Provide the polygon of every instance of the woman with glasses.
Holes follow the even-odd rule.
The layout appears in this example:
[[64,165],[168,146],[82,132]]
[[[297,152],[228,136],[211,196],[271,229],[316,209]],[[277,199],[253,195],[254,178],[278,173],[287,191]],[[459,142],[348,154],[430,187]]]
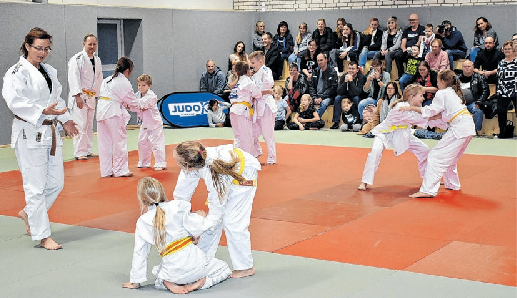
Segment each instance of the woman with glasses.
[[[374,59],[385,59],[385,66],[386,72],[391,74],[392,68],[392,62],[395,56],[395,54],[401,51],[400,47],[402,38],[402,31],[397,21],[397,17],[389,17],[387,24],[387,31],[383,32],[381,50],[375,55]],[[401,76],[401,74],[398,75]]]
[[517,94],[517,85],[516,81],[517,73],[517,46],[512,40],[508,40],[503,45],[503,52],[506,57],[499,62],[497,70],[497,77],[498,79],[496,92],[498,96],[497,101],[497,106],[498,122],[500,130],[499,138],[509,138],[513,137],[513,131],[505,132],[508,107],[511,101],[514,108],[517,108],[516,102]]
[[294,41],[293,53],[289,56],[288,60],[289,64],[290,64],[296,60],[298,63],[299,66],[300,64],[300,59],[305,51],[308,49],[309,42],[312,40],[312,36],[310,32],[308,32],[308,28],[306,23],[304,22],[299,25],[299,32]]
[[253,51],[255,51],[260,50],[263,46],[262,40],[262,36],[265,32],[265,23],[261,21],[256,22],[256,26],[255,31],[252,36],[253,44]]
[[480,17],[476,20],[476,24],[474,28],[474,46],[470,50],[470,58],[472,62],[475,62],[475,59],[479,50],[485,49],[484,42],[485,38],[489,36],[493,38],[495,43],[496,48],[499,46],[497,34],[492,27],[492,26],[485,17]]
[[57,70],[48,64],[43,63],[51,50],[52,36],[42,29],[37,27],[30,30],[20,48],[21,56],[18,62],[9,69],[4,76],[2,94],[9,108],[14,115],[12,127],[11,147],[14,149],[23,181],[26,205],[18,214],[24,220],[27,233],[32,236],[32,241],[40,241],[39,246],[48,250],[55,250],[63,248],[51,238],[51,229],[48,215],[48,211],[63,188],[64,184],[64,176],[62,150],[62,141],[58,131],[63,127],[67,135],[73,137],[79,133],[71,116],[67,111],[66,105],[61,96],[62,87],[57,77]]

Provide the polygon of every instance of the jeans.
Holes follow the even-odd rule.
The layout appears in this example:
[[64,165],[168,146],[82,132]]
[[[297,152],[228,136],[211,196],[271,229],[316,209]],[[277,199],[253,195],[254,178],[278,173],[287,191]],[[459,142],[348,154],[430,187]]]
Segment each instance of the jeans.
[[329,98],[322,99],[322,103],[321,101],[320,106],[317,112],[321,120],[322,115],[324,114],[332,99],[332,98],[329,97]]
[[472,47],[470,50],[470,60],[473,62],[475,62],[475,57],[476,59],[477,54],[480,49],[479,47]]
[[409,83],[413,76],[414,75],[407,74],[403,74],[401,78],[399,79],[399,83],[401,90],[401,92],[403,92],[405,88]]
[[[342,100],[348,97],[339,95],[334,99],[333,121],[335,123],[339,123],[341,119],[342,109]],[[360,98],[359,96],[354,96],[356,97],[350,98],[351,101],[357,105],[359,104]]]
[[404,73],[404,63],[406,62],[409,55],[408,52],[403,52],[402,50],[397,52],[396,52],[394,56],[394,59],[396,63],[399,79]]
[[483,115],[483,111],[475,107],[475,101],[467,106],[468,111],[473,114],[473,118],[475,125],[476,132],[477,131],[481,131],[482,129]]
[[289,56],[288,61],[288,62],[289,67],[291,63],[295,61],[297,62],[298,66],[298,71],[302,71],[300,70],[301,64],[301,59],[298,57],[293,53]]
[[459,50],[453,49],[449,49],[445,51],[447,52],[449,58],[450,68],[452,70],[454,70],[454,60],[463,59],[465,58],[466,54],[466,52]]
[[368,97],[368,98],[361,100],[358,105],[358,111],[361,119],[362,119],[363,111],[366,106],[370,104],[377,105],[377,100],[371,97]]
[[370,60],[374,58],[378,51],[369,51],[367,47],[366,47],[364,48],[363,48],[359,56],[359,66],[365,67],[367,60]]

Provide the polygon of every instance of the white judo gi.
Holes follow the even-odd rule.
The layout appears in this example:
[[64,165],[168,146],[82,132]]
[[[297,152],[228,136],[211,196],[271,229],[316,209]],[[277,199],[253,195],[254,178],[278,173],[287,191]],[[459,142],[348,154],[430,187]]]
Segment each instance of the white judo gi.
[[48,87],[47,82],[39,70],[24,58],[20,57],[19,62],[10,68],[4,76],[2,94],[9,108],[16,117],[13,121],[12,127],[11,146],[15,151],[20,171],[22,175],[26,204],[24,210],[28,216],[28,220],[33,240],[39,240],[49,237],[51,233],[48,211],[61,191],[64,185],[64,176],[62,150],[62,140],[56,127],[56,148],[55,155],[51,156],[52,136],[52,125],[43,125],[45,120],[51,120],[58,119],[62,124],[72,119],[68,112],[62,115],[43,115],[42,111],[51,104],[58,102],[56,109],[63,109],[66,105],[61,97],[62,87],[57,78],[57,70],[45,63],[40,64],[52,81],[52,92]]
[[[260,146],[259,139],[260,135],[262,135],[266,143],[268,151],[268,156],[267,163],[276,163],[276,147],[274,131],[275,119],[277,108],[275,100],[271,94],[266,94],[255,98],[254,105],[255,111],[253,117],[253,130],[254,152],[249,152],[256,156],[262,155],[262,151]],[[266,66],[262,66],[251,78],[261,91],[271,90],[274,84],[274,81],[271,70]]]
[[[73,116],[73,119],[77,126],[79,134],[73,138],[74,152],[74,156],[77,157],[90,155],[93,143],[93,121],[95,113],[96,102],[99,95],[102,79],[102,67],[100,58],[94,54],[95,70],[85,50],[74,55],[69,61],[68,66],[68,79],[70,91],[68,101],[68,106]],[[80,94],[84,102],[83,108],[79,109],[76,103],[75,96]]]
[[[195,282],[202,278],[207,277],[202,289],[208,288],[228,278],[232,273],[227,263],[215,258],[209,258],[196,244],[190,243],[180,249],[163,257],[161,263],[153,268],[152,272],[156,277],[155,288],[166,289],[162,281],[166,280],[181,285]],[[184,201],[173,201],[158,204],[165,211],[166,246],[171,243],[191,236],[199,237],[212,223],[202,216],[191,212],[191,203]],[[147,261],[150,250],[154,243],[153,224],[157,207],[152,205],[147,212],[139,217],[136,225],[135,242],[130,279],[130,283],[142,283],[147,281]]]
[[[235,148],[231,145],[223,145],[216,147],[206,147],[207,158],[205,167],[198,170],[189,171],[181,170],[173,195],[176,200],[183,200],[190,201],[200,179],[203,178],[208,191],[208,200],[209,212],[207,217],[212,223],[212,227],[206,232],[202,234],[198,245],[210,258],[215,256],[223,229],[224,228],[232,264],[234,270],[245,270],[253,267],[253,261],[249,228],[253,200],[256,190],[257,171],[261,169],[259,161],[250,154],[241,150],[244,157],[244,167],[242,175],[245,179],[255,181],[255,186],[243,186],[232,183],[232,177],[224,176],[224,182],[227,190],[225,198],[221,200],[214,186],[209,167],[215,159],[221,159],[225,161],[231,161],[231,153]],[[242,159],[237,171],[240,171],[243,164]]]
[[372,149],[368,156],[363,173],[362,182],[372,185],[374,180],[374,176],[377,170],[381,160],[383,151],[388,148],[393,148],[395,156],[399,156],[407,150],[413,153],[416,157],[418,161],[418,166],[421,177],[424,177],[425,170],[427,162],[427,158],[429,151],[429,147],[419,139],[414,136],[411,130],[412,125],[416,125],[423,127],[427,127],[427,120],[417,113],[412,111],[402,111],[397,108],[410,105],[406,102],[400,102],[390,110],[385,120],[375,127],[371,132],[375,137],[373,142]]
[[442,112],[442,119],[448,123],[447,131],[429,153],[424,179],[419,191],[431,195],[436,195],[440,185],[440,181],[442,177],[446,188],[455,190],[459,190],[461,187],[457,170],[457,162],[467,147],[471,139],[476,133],[474,122],[472,116],[468,111],[466,107],[453,89],[450,87],[437,91],[431,104],[420,109],[424,118],[429,118]]
[[122,176],[129,173],[128,163],[127,136],[126,126],[131,116],[125,108],[135,104],[136,98],[130,82],[124,75],[120,73],[115,77],[110,76],[104,79],[101,88],[99,100],[97,107],[97,123],[100,170],[102,178],[112,175],[116,177]]
[[163,121],[159,110],[157,106],[157,96],[152,90],[148,90],[145,96],[141,96],[140,91],[135,94],[137,99],[136,104],[138,109],[136,111],[141,123],[138,140],[138,148],[139,158],[138,167],[150,167],[151,159],[151,153],[153,153],[155,158],[155,167],[166,168],[165,149],[165,144],[163,126]]

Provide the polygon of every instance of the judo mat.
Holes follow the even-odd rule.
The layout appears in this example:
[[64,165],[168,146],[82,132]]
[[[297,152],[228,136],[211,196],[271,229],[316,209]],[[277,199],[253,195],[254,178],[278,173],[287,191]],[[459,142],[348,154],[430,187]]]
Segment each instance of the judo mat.
[[[462,191],[440,190],[435,199],[409,199],[408,195],[417,191],[421,183],[415,157],[408,152],[396,158],[391,150],[385,151],[373,186],[366,192],[357,191],[368,149],[348,146],[327,146],[307,144],[277,143],[277,165],[264,167],[259,174],[257,193],[254,202],[250,229],[257,276],[240,280],[230,280],[207,291],[199,291],[191,294],[215,297],[429,297],[516,297],[516,242],[516,173],[517,165],[515,156],[465,154],[458,163]],[[53,227],[53,238],[66,247],[60,252],[50,252],[33,248],[29,237],[23,234],[23,222],[15,217],[24,204],[21,176],[18,170],[0,172],[0,190],[2,194],[0,209],[0,276],[0,289],[5,289],[8,297],[22,297],[24,293],[34,293],[39,285],[46,294],[40,279],[49,280],[53,274],[64,278],[55,282],[53,295],[62,291],[78,297],[111,297],[165,294],[152,288],[152,275],[144,289],[137,291],[119,289],[120,284],[128,280],[133,244],[132,235],[140,210],[136,196],[136,181],[145,176],[155,177],[163,183],[167,195],[171,198],[179,171],[172,158],[173,143],[167,146],[167,171],[155,172],[151,169],[136,169],[138,158],[136,150],[129,153],[129,166],[136,176],[129,178],[100,178],[98,159],[65,162],[65,188],[49,212]],[[206,191],[201,183],[192,200],[194,210],[205,209]],[[208,147],[232,142],[228,139],[201,139],[201,143]],[[315,144],[322,133],[340,137],[346,134],[335,132],[305,132],[313,135]],[[218,256],[229,262],[224,236]],[[155,251],[151,256],[150,264],[159,262]],[[29,266],[17,269],[21,257]],[[89,288],[84,282],[96,288],[95,283],[102,283],[99,289]],[[355,138],[356,144],[369,143]],[[266,157],[260,156],[259,160],[265,163]]]

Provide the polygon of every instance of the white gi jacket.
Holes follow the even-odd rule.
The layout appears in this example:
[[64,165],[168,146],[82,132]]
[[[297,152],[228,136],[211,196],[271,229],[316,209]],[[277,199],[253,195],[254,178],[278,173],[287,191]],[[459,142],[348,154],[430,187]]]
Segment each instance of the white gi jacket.
[[251,105],[253,104],[252,99],[253,98],[261,97],[261,91],[259,87],[258,88],[248,76],[244,75],[239,78],[237,83],[232,90],[229,96],[229,99],[232,105],[229,112],[239,115],[249,115],[245,113],[250,109],[245,105],[235,103],[242,102],[246,102]]
[[[252,79],[261,91],[270,90],[274,84],[274,80],[270,69],[264,65],[252,76]],[[274,98],[271,94],[266,94],[266,95],[255,97],[254,108],[255,108],[255,112],[253,116],[254,119],[259,118],[263,116],[265,111],[266,105],[270,108],[273,114],[276,114],[277,108]]]
[[[468,112],[466,106],[460,102],[462,101],[451,87],[437,91],[431,104],[422,108],[421,113],[424,118],[429,118],[442,112],[442,120],[448,123],[448,130],[453,134],[455,138],[464,138],[470,136],[476,135],[475,127],[472,116]],[[467,111],[465,114],[457,114],[462,111]]]
[[[199,237],[209,226],[209,221],[204,217],[194,213],[190,213],[191,209],[191,203],[184,201],[176,201],[174,200],[158,204],[165,211],[166,246],[172,242],[190,236]],[[204,252],[194,244],[190,244],[184,248],[169,255],[163,257],[157,273],[158,278],[171,281],[178,280],[190,275],[199,270],[203,270],[207,262],[207,258]],[[153,224],[156,211],[156,206],[149,206],[149,211],[139,217],[136,225],[135,236],[135,242],[130,279],[130,283],[142,283],[147,281],[147,259],[151,248],[154,244]]]
[[422,117],[419,113],[411,111],[404,111],[397,109],[404,106],[409,106],[409,102],[400,102],[390,110],[385,120],[378,125],[371,131],[373,135],[378,136],[382,141],[386,148],[393,148],[395,156],[398,156],[405,152],[409,147],[409,139],[412,135],[412,130],[411,132],[412,125],[417,125],[421,127],[427,127],[427,120]]
[[122,74],[119,74],[112,79],[112,75],[104,79],[101,86],[100,95],[97,110],[97,121],[105,120],[114,116],[119,116],[126,120],[126,124],[130,120],[130,116],[125,107],[126,106],[134,105],[136,100],[131,84],[127,78]]
[[[69,60],[68,67],[68,79],[70,92],[68,102],[68,107],[73,109],[75,101],[75,95],[81,94],[87,106],[91,109],[95,109],[96,103],[95,97],[99,97],[100,88],[102,83],[102,67],[100,58],[94,54],[95,72],[93,70],[93,66],[87,54],[84,50],[75,55]],[[97,94],[89,99],[87,95],[83,94],[83,89],[93,91]]]
[[140,92],[136,92],[135,94],[137,101],[136,101],[137,113],[137,117],[141,120],[142,126],[141,128],[150,130],[158,128],[163,126],[163,121],[159,110],[157,106],[157,96],[150,88],[144,97],[142,97]]
[[[60,97],[62,90],[62,86],[58,80],[57,75],[57,70],[48,64],[44,63],[40,64],[46,71],[52,81],[52,91],[50,93],[46,80],[37,68],[29,62],[23,57],[21,57],[18,63],[9,68],[3,79],[3,84],[2,95],[12,113],[28,122],[21,121],[15,118],[12,125],[11,146],[13,149],[19,137],[23,137],[27,139],[29,148],[46,147],[51,147],[52,141],[52,137],[51,126],[42,124],[44,120],[52,120],[56,118],[63,123],[72,119],[68,112],[61,115],[43,115],[42,111],[51,104],[58,102],[56,109],[62,109],[66,107],[64,100]],[[58,134],[57,141],[57,146],[62,146],[62,141]]]

